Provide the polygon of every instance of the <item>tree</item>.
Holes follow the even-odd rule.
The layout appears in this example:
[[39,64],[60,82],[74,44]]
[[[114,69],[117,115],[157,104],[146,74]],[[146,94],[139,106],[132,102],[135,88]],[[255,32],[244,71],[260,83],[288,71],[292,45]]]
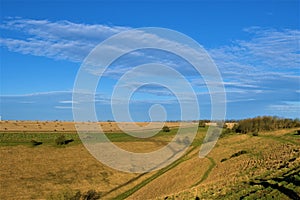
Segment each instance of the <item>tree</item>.
[[200,119],[198,126],[199,127],[200,127],[204,128],[206,125],[205,121],[201,120]]

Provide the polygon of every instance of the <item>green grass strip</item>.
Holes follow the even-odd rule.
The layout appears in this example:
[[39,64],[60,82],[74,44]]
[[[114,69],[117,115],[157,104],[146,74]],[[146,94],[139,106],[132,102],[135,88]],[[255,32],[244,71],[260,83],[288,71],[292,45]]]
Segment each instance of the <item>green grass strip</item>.
[[193,151],[196,147],[195,145],[193,148],[189,150],[186,154],[179,159],[175,161],[171,164],[164,168],[159,170],[159,171],[147,179],[138,184],[134,187],[121,194],[114,198],[114,199],[118,199],[118,200],[127,198],[128,197],[146,185],[163,174],[177,166],[181,163],[186,160],[186,156]]
[[209,157],[205,157],[209,159],[211,163],[209,167],[204,174],[200,180],[191,186],[193,187],[198,185],[207,179],[212,170],[216,165],[215,160],[214,162],[213,158]]

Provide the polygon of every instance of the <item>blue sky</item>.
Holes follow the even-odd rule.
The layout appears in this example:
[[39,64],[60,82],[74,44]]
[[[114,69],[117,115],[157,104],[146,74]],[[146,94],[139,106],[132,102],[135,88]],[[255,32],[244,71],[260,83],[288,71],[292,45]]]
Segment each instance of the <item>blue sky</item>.
[[[160,27],[172,29],[183,33],[192,38],[204,47],[215,62],[222,76],[227,98],[227,119],[237,119],[262,115],[274,115],[294,118],[300,116],[300,49],[299,45],[300,35],[300,1],[172,1],[36,1],[27,1],[1,0],[0,40],[1,56],[1,107],[0,114],[2,119],[29,120],[72,120],[72,90],[77,73],[83,60],[96,45],[111,36],[125,30],[143,27]],[[167,119],[172,120],[180,119],[180,110],[176,99],[167,88],[150,85],[140,88],[133,97],[130,106],[133,121],[149,121],[148,109],[155,103],[159,103],[164,106],[168,114]],[[165,63],[175,63],[174,68],[187,77],[194,89],[199,100],[199,107],[201,111],[200,118],[210,118],[210,97],[202,80],[196,75],[188,64],[181,62],[172,56],[155,52],[149,52],[158,57],[154,61],[165,57]],[[118,78],[131,67],[116,63],[115,67],[109,71],[97,90],[95,105],[99,120],[113,119],[109,102],[112,89]]]

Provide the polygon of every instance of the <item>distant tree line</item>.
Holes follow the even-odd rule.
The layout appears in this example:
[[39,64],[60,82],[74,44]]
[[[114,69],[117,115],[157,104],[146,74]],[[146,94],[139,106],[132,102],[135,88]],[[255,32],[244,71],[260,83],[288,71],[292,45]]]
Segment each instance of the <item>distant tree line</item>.
[[258,116],[260,117],[251,118],[238,121],[238,123],[233,127],[232,131],[238,133],[251,133],[263,131],[269,131],[281,129],[290,128],[300,127],[300,120],[298,119],[294,119],[280,118],[276,116]]
[[[265,131],[270,131],[289,128],[293,128],[300,127],[300,119],[296,119],[282,118],[275,116],[257,116],[259,117],[245,119],[241,120],[235,120],[217,121],[203,120],[199,120],[199,127],[206,127],[207,123],[211,123],[213,122],[215,123],[217,127],[223,128],[223,132],[224,134],[233,133],[250,133],[257,134],[258,132]],[[226,123],[235,123],[235,124],[232,128],[228,128]]]

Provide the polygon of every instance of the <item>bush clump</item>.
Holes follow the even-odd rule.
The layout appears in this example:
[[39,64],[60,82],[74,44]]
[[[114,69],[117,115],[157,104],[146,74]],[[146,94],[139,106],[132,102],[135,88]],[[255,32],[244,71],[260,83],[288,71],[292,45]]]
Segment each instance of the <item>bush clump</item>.
[[165,126],[162,128],[163,132],[170,132],[170,128],[167,126]]
[[55,143],[58,145],[62,145],[65,144],[66,138],[64,135],[62,135],[60,136],[55,139]]
[[253,132],[252,135],[254,136],[258,136],[259,135],[258,132]]
[[88,191],[82,195],[82,199],[87,200],[96,200],[101,198],[101,194],[102,194],[101,192],[97,192],[94,190],[90,190]]
[[226,136],[227,135],[231,134],[232,132],[232,130],[228,128],[224,129],[223,128],[221,135],[220,136],[221,138]]
[[199,121],[198,127],[205,128],[206,127],[206,123],[203,121]]
[[64,145],[74,141],[74,139],[65,139],[67,138],[63,135],[60,136],[55,139],[55,143],[58,145]]
[[39,142],[35,140],[31,140],[31,144],[34,146],[37,146],[43,144],[43,142]]
[[67,190],[55,195],[56,194],[51,194],[49,199],[53,200],[60,199],[77,200],[97,200],[101,198],[102,194],[102,192],[98,192],[95,190],[91,189],[86,192],[82,193],[81,191],[77,191]]

